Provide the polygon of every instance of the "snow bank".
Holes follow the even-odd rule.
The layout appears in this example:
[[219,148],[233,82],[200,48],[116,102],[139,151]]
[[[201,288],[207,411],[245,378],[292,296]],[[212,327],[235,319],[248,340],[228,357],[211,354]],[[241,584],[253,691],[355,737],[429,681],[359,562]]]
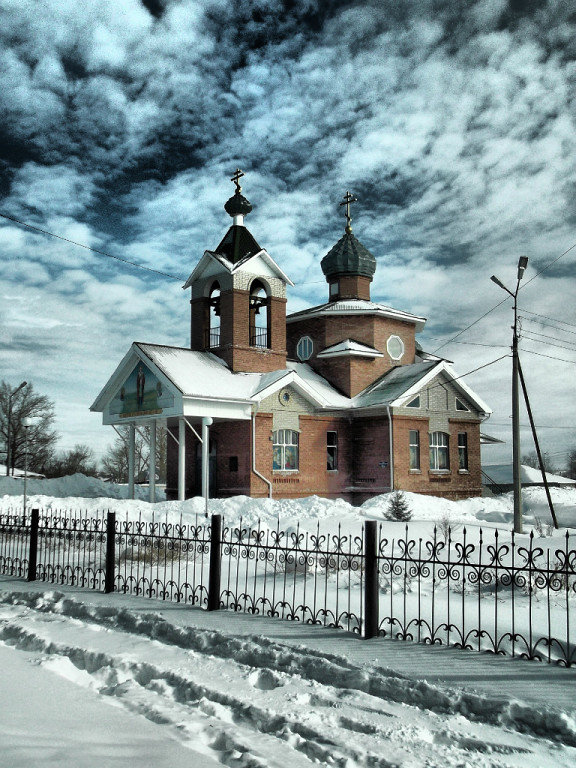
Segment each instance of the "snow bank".
[[[127,485],[110,483],[98,478],[90,477],[80,473],[57,478],[45,479],[27,478],[27,495],[31,498],[38,496],[61,498],[73,497],[78,498],[95,498],[126,499],[128,495],[128,489]],[[22,496],[24,487],[24,477],[8,477],[3,474],[0,478],[0,496]],[[135,485],[135,494],[139,500],[148,500],[148,486],[141,486]],[[164,500],[164,492],[161,490],[157,490],[157,500]]]

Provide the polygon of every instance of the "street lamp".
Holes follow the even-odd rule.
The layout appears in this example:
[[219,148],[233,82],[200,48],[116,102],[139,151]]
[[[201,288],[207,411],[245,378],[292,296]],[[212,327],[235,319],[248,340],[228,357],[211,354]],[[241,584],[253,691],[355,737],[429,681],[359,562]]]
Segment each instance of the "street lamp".
[[510,291],[496,276],[492,275],[490,279],[511,296],[514,301],[513,308],[514,316],[512,350],[513,367],[512,374],[512,403],[513,449],[513,481],[514,503],[514,532],[523,533],[520,466],[520,436],[518,374],[518,332],[517,297],[521,281],[528,262],[528,257],[520,256],[518,263],[518,267],[516,288],[514,292]]
[[10,441],[12,406],[12,399],[23,387],[27,385],[27,381],[23,381],[18,387],[9,393],[8,398],[8,411],[7,434],[7,460],[6,473],[7,477],[10,473],[11,455],[11,448]]
[[23,515],[26,516],[27,496],[27,483],[28,461],[28,429],[32,426],[32,422],[27,418],[21,419],[25,432],[25,459],[24,476],[23,499]]

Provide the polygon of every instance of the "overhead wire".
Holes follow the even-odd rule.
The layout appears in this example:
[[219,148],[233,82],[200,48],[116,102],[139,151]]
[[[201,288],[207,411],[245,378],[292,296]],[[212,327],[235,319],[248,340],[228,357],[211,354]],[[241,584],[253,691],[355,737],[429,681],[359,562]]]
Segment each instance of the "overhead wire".
[[103,251],[56,234],[47,230],[41,228],[27,223],[1,212],[0,217],[14,222],[30,229],[80,247],[104,257],[110,258],[137,268],[172,279],[184,282],[186,278],[176,276],[166,272],[161,271]]

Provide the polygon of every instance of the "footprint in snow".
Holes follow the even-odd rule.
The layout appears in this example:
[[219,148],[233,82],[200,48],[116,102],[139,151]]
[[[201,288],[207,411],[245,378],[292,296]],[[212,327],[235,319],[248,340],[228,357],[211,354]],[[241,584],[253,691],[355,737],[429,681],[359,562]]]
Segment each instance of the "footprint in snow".
[[253,671],[248,677],[248,680],[253,687],[262,690],[272,690],[283,685],[283,682],[275,673],[268,669],[264,669],[260,670]]

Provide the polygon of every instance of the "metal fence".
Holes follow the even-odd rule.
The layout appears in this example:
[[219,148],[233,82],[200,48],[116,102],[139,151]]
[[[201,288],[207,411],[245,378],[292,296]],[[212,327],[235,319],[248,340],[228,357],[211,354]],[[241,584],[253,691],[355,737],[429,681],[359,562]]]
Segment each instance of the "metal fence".
[[[61,513],[41,514],[36,509],[26,517],[14,511],[0,515],[0,573],[15,577],[174,601],[211,610],[224,609],[349,630],[370,639],[377,636],[513,655],[570,666],[576,665],[576,647],[571,638],[571,611],[576,603],[576,551],[567,533],[560,549],[545,538],[519,537],[498,530],[455,533],[447,527],[436,528],[430,540],[410,538],[409,527],[368,521],[355,532],[322,533],[318,524],[314,532],[262,525],[225,525],[220,515],[191,523],[116,519],[115,513],[88,515]],[[390,531],[402,531],[400,536],[390,537]]]

